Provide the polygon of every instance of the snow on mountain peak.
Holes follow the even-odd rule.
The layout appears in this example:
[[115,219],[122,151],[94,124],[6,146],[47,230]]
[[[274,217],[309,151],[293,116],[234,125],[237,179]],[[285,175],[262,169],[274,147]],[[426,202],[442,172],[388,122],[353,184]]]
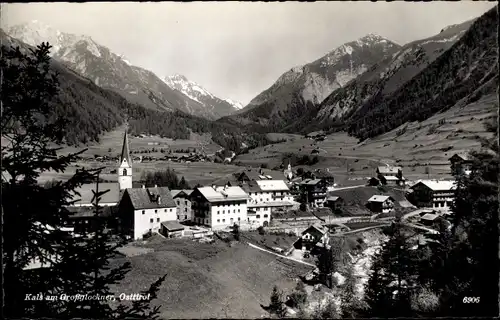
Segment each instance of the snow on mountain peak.
[[240,110],[244,108],[244,105],[242,103],[234,101],[234,100],[229,99],[225,99],[223,100],[230,104],[236,109]]

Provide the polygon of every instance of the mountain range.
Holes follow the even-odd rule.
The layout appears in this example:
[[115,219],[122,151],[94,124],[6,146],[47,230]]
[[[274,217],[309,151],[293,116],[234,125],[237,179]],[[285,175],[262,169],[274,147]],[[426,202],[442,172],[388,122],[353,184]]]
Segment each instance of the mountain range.
[[74,127],[68,128],[68,141],[75,143],[96,140],[102,132],[111,130],[129,117],[133,133],[148,133],[177,138],[187,138],[191,132],[211,134],[213,141],[236,151],[244,144],[252,146],[268,143],[266,132],[304,133],[320,130],[334,131],[345,130],[362,140],[368,139],[394,129],[408,122],[420,121],[454,106],[464,107],[486,95],[494,94],[498,80],[496,29],[498,12],[496,6],[479,18],[445,28],[432,37],[415,41],[401,46],[379,35],[369,34],[357,40],[342,45],[311,63],[289,69],[269,88],[257,96],[246,106],[215,96],[198,84],[181,75],[160,78],[150,71],[131,65],[124,56],[116,54],[85,36],[80,37],[56,31],[43,25],[19,26],[9,29],[9,36],[1,31],[2,50],[7,50],[7,46],[13,43],[24,47],[46,41],[53,43],[53,68],[61,74],[61,94],[54,113],[70,118]]
[[[183,89],[187,88],[201,88],[183,77],[166,78],[174,81],[163,81],[155,73],[140,67],[132,65],[124,56],[113,52],[108,48],[98,43],[88,36],[81,36],[59,31],[39,21],[34,20],[29,23],[11,27],[7,30],[7,34],[30,45],[35,46],[43,42],[49,42],[52,46],[51,56],[64,64],[81,75],[92,80],[98,86],[116,91],[132,102],[140,104],[150,109],[172,111],[179,110],[194,115],[213,120],[223,116],[228,115],[237,110],[238,104],[221,99],[203,89],[196,93],[192,90],[188,92]],[[183,80],[185,84],[180,83],[175,80]]]

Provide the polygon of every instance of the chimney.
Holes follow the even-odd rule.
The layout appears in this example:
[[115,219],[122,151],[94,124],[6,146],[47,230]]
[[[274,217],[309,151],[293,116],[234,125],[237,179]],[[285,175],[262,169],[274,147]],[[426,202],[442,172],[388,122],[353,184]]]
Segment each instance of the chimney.
[[142,188],[145,189],[145,185],[143,183]]

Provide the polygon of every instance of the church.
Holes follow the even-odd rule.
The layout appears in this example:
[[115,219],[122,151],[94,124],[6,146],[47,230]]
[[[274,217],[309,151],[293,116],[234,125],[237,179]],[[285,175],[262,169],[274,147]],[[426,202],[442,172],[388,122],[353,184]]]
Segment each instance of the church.
[[[110,210],[103,210],[108,216],[100,217],[107,220],[108,225],[116,226],[119,230],[135,239],[141,239],[144,235],[159,231],[163,222],[177,220],[177,208],[168,187],[158,187],[148,188],[144,186],[137,188],[133,188],[133,164],[129,150],[128,134],[125,132],[123,141],[122,150],[117,169],[117,183],[99,183],[99,190],[110,190],[101,197],[100,206],[109,207]],[[93,192],[96,183],[83,185],[75,190],[81,195],[69,209],[73,214],[71,218],[75,225],[83,226],[92,224],[95,217],[92,213],[94,209],[92,204]]]

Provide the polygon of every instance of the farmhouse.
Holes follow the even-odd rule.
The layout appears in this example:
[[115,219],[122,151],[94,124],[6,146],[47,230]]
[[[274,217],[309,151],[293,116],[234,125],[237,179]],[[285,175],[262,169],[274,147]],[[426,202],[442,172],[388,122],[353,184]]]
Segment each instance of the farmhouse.
[[328,230],[324,227],[317,224],[312,225],[302,232],[301,241],[303,250],[311,250],[319,244],[321,246],[327,245],[329,241]]
[[332,188],[334,186],[335,182],[335,180],[333,174],[329,171],[328,167],[326,170],[316,169],[311,175],[313,180],[314,179],[323,179],[326,184],[328,189]]
[[327,193],[327,187],[326,182],[322,179],[306,179],[299,184],[299,188],[301,195],[302,200],[306,203],[313,207],[323,207],[326,197]]
[[447,180],[421,180],[411,187],[410,188],[412,191],[411,195],[412,199],[418,207],[431,207],[436,210],[445,211],[449,210],[454,200],[456,187],[456,182]]
[[171,190],[171,194],[176,204],[177,208],[177,220],[182,221],[191,221],[192,219],[191,202],[189,197],[193,190]]
[[343,203],[343,199],[341,197],[337,196],[328,196],[326,199],[325,206],[333,210],[340,209]]
[[379,166],[376,171],[377,177],[382,184],[389,185],[397,185],[401,186],[405,184],[405,178],[403,177],[402,168],[400,167],[383,166]]
[[379,213],[386,213],[390,212],[394,210],[394,203],[395,201],[392,197],[388,196],[379,195],[375,195],[368,199],[368,204],[369,208],[372,212]]
[[251,181],[268,180],[283,180],[283,176],[279,173],[269,170],[265,170],[261,168],[257,171],[252,169],[248,169],[246,170],[241,172],[237,177],[238,184],[239,183],[247,183]]
[[123,233],[131,235],[135,239],[140,239],[146,234],[150,232],[158,232],[161,226],[161,222],[168,221],[172,221],[176,220],[176,205],[171,195],[170,190],[166,187],[147,188],[134,188],[126,189],[119,205],[119,210],[120,228]]
[[88,206],[81,206],[77,207],[76,206],[72,207],[68,207],[69,214],[65,222],[65,226],[72,229],[75,234],[83,234],[87,233],[92,232],[93,228],[96,224],[102,224],[106,228],[113,228],[117,227],[115,219],[117,215],[118,210],[118,206],[106,206],[101,208],[98,217],[95,213],[95,208]]
[[452,175],[453,174],[458,174],[462,173],[466,175],[470,175],[471,171],[472,160],[468,154],[454,154],[449,160],[451,164]]
[[193,221],[198,224],[208,226],[213,229],[223,229],[231,226],[235,224],[248,223],[249,219],[247,216],[247,206],[248,196],[242,188],[238,186],[230,187],[219,187],[213,186],[211,187],[205,187],[195,188],[190,197],[192,207]]

